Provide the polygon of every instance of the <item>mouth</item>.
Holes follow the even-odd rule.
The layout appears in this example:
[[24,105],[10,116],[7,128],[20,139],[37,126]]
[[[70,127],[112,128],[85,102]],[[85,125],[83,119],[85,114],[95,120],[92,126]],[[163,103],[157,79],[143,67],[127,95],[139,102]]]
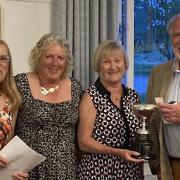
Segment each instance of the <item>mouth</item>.
[[49,71],[55,72],[59,71],[59,68],[49,68]]

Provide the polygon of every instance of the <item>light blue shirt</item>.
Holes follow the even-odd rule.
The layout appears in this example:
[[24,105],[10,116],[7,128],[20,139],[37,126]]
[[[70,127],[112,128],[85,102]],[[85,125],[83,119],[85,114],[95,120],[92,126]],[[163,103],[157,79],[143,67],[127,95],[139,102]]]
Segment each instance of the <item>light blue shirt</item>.
[[[180,158],[180,124],[165,124],[164,127],[164,134],[166,145],[168,152],[169,156],[173,157]],[[166,102],[174,101],[176,102],[180,102],[180,70],[177,69],[175,65],[176,65],[174,62],[173,70],[175,73],[175,75],[170,85],[167,97]]]

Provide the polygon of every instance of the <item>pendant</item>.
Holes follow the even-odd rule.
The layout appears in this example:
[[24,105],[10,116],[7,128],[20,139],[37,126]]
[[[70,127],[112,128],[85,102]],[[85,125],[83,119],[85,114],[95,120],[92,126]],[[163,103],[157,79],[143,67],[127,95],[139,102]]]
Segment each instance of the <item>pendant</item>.
[[43,95],[47,95],[48,93],[52,93],[59,88],[59,85],[55,86],[57,87],[46,89],[45,87],[41,87],[40,90]]

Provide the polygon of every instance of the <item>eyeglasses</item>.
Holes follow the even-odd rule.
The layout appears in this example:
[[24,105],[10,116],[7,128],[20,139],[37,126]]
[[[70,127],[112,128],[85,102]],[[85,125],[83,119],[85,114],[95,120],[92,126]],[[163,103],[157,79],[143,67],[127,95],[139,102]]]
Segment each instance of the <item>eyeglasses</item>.
[[6,64],[10,61],[10,57],[7,55],[0,55],[0,63],[2,64]]

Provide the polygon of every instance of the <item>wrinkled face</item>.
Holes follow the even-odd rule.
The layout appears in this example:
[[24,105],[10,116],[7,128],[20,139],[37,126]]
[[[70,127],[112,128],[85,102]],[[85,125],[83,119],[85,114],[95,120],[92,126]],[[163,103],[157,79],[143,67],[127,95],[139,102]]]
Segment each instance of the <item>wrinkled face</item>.
[[8,51],[5,45],[1,44],[0,47],[0,83],[4,80],[9,69],[9,60]]
[[171,39],[174,53],[177,59],[180,60],[180,17],[174,24],[172,28],[172,30]]
[[64,48],[60,47],[57,43],[53,43],[53,41],[43,53],[40,59],[39,68],[39,74],[43,80],[48,82],[55,83],[59,81],[65,71],[67,67],[67,61]]
[[114,85],[112,84],[120,83],[121,79],[122,81],[123,76],[125,73],[125,62],[123,57],[121,53],[115,53],[100,60],[99,69],[99,75],[102,83],[103,82],[104,82],[110,85],[110,84]]

